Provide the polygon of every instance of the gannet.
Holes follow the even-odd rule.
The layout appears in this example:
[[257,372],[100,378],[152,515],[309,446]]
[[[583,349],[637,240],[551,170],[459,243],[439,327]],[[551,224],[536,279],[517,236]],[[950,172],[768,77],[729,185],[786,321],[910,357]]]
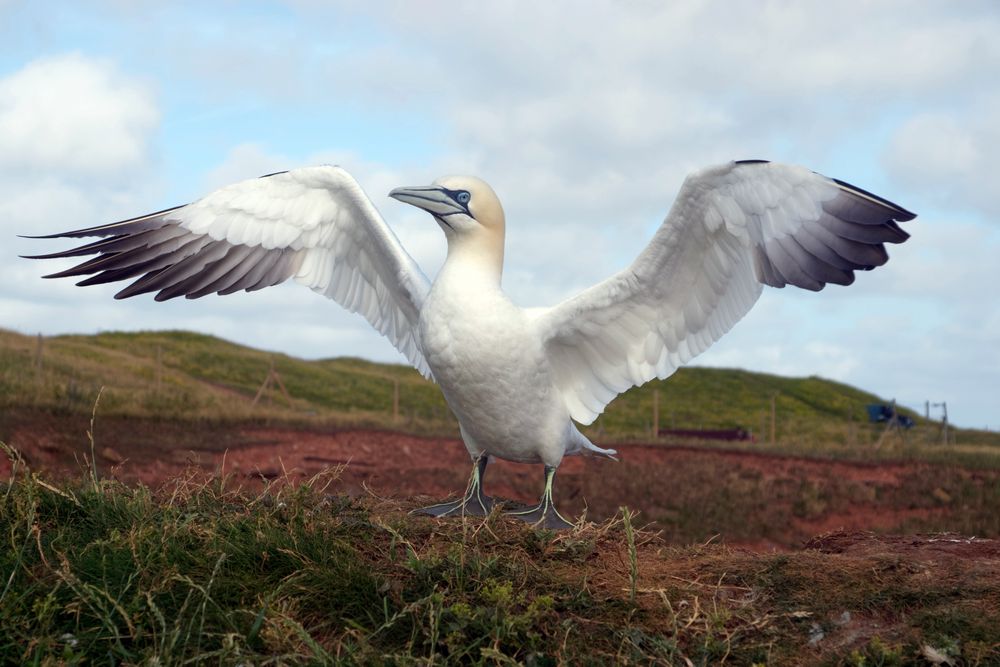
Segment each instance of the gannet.
[[564,455],[583,454],[613,457],[616,451],[594,446],[576,426],[590,424],[619,393],[655,378],[666,378],[728,331],[756,302],[764,285],[820,290],[828,283],[851,285],[856,270],[869,270],[888,261],[884,243],[901,243],[909,237],[896,223],[912,220],[916,215],[872,193],[801,167],[753,159],[707,167],[687,176],[665,220],[631,266],[552,308],[520,308],[503,292],[501,281],[504,259],[505,215],[497,195],[487,183],[475,177],[448,176],[427,186],[394,188],[388,196],[427,211],[446,234],[447,258],[432,284],[406,251],[354,178],[335,165],[299,168],[229,185],[189,204],[106,225],[34,238],[104,237],[96,242],[32,259],[98,256],[47,278],[88,275],[79,286],[135,279],[115,299],[156,291],[156,300],[256,290],[292,279],[362,315],[426,377],[437,382],[457,420],[474,469],[462,498],[422,509],[433,516],[486,515],[495,504],[481,486],[490,457],[544,465],[544,486],[538,506],[512,515],[549,529],[570,527],[553,502],[553,477]]

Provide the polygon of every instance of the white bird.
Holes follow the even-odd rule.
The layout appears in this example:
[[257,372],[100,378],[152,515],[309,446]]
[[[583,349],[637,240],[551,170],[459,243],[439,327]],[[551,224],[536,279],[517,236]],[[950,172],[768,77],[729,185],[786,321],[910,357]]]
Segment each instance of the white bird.
[[559,529],[570,525],[556,510],[552,497],[553,475],[565,454],[615,455],[590,443],[575,424],[590,424],[619,393],[655,378],[665,378],[728,331],[755,304],[764,284],[820,290],[828,283],[851,284],[854,270],[875,268],[888,260],[883,243],[900,243],[909,237],[895,222],[912,220],[916,215],[869,192],[798,167],[750,159],[706,168],[687,177],[666,219],[631,266],[554,307],[523,309],[514,304],[501,288],[506,220],[499,199],[487,183],[473,177],[444,177],[426,187],[395,188],[388,196],[430,212],[447,237],[448,256],[433,285],[405,250],[356,181],[344,169],[328,166],[295,169],[229,185],[190,204],[115,223],[38,238],[100,236],[103,240],[34,259],[98,255],[73,268],[46,277],[89,275],[79,286],[137,278],[116,299],[156,291],[156,300],[256,290],[292,279],[362,315],[424,375],[438,383],[460,426],[461,435],[475,465],[464,497],[423,510],[432,515],[487,514],[495,502],[481,491],[488,457],[545,465],[545,486],[538,506],[515,515],[531,523]]

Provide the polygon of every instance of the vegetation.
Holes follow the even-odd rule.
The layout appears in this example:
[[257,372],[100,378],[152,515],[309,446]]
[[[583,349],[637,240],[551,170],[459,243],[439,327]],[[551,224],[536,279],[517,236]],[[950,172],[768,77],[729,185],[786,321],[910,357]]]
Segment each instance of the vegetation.
[[[611,516],[620,502],[645,509],[642,515],[621,507],[613,519],[559,534],[536,530],[497,514],[484,520],[436,520],[407,514],[417,502],[346,496],[336,468],[299,484],[290,476],[241,488],[243,477],[222,477],[194,469],[155,488],[101,478],[96,462],[114,460],[94,442],[92,409],[101,386],[102,433],[143,425],[128,456],[160,456],[172,446],[216,452],[228,448],[233,423],[392,428],[417,434],[458,435],[438,389],[408,368],[349,359],[305,361],[183,332],[59,336],[42,341],[0,330],[0,440],[8,423],[47,431],[41,446],[53,446],[53,432],[92,419],[84,470],[57,480],[29,470],[16,451],[0,443],[14,465],[0,487],[0,664],[401,664],[560,664],[795,665],[1000,664],[1000,543],[952,535],[918,536],[912,532],[947,529],[982,535],[999,535],[997,472],[955,467],[1000,467],[1000,439],[994,434],[961,430],[948,448],[933,444],[939,433],[922,419],[906,439],[862,422],[864,404],[885,401],[850,387],[815,378],[793,379],[731,370],[684,368],[666,383],[652,383],[621,396],[589,433],[598,441],[649,440],[653,396],[659,396],[661,427],[768,429],[772,396],[778,416],[775,442],[723,445],[838,458],[916,458],[953,464],[897,466],[886,483],[834,473],[869,464],[758,457],[747,466],[733,455],[677,448],[678,466],[649,466],[641,457],[592,472],[611,495],[580,487],[595,516]],[[734,549],[706,535],[780,543],[778,532],[793,524],[802,530],[860,508],[887,520],[905,539],[852,533],[827,534],[790,553],[756,553]],[[255,407],[252,402],[272,363],[293,398],[272,391]],[[640,527],[651,519],[669,532],[667,538]],[[398,419],[393,417],[393,393],[399,383]]]
[[[36,339],[0,329],[0,408],[26,407],[80,414],[88,413],[99,388],[104,387],[102,414],[193,420],[231,421],[264,420],[300,424],[392,428],[414,433],[457,436],[457,427],[438,388],[409,367],[347,358],[308,361],[237,345],[206,335],[184,332],[104,333],[92,336],[61,336],[43,339],[40,350]],[[952,446],[941,448],[940,426],[903,409],[918,425],[905,435],[886,433],[883,425],[868,425],[865,405],[888,401],[846,385],[818,378],[789,378],[732,369],[683,368],[666,381],[655,381],[625,393],[585,432],[599,443],[652,440],[653,400],[658,398],[660,427],[684,429],[745,429],[755,434],[753,449],[839,457],[916,458],[992,466],[1000,465],[1000,433],[952,429]],[[292,398],[289,402],[274,386],[252,405],[272,363]],[[774,403],[774,441],[771,437],[772,399]],[[398,408],[393,414],[394,394],[398,385]]]
[[155,490],[99,479],[92,469],[72,482],[51,483],[19,466],[0,492],[0,658],[3,664],[82,664],[86,662],[175,665],[209,661],[220,664],[741,664],[795,665],[804,664],[894,665],[939,656],[953,664],[994,664],[1000,660],[1000,587],[996,544],[988,559],[926,557],[906,539],[906,550],[873,541],[861,552],[829,541],[795,554],[754,554],[716,545],[669,547],[652,534],[632,527],[631,515],[557,535],[496,515],[484,520],[438,520],[407,515],[408,507],[370,497],[357,500],[336,495],[335,473],[298,486],[279,481],[254,494],[232,488],[230,480],[192,472]]
[[[102,413],[190,420],[195,419],[224,420],[273,419],[305,423],[326,420],[344,424],[379,425],[392,417],[394,382],[401,384],[399,414],[405,418],[404,424],[418,430],[452,430],[450,416],[439,390],[408,367],[347,358],[317,361],[306,361],[233,344],[211,336],[187,332],[104,333],[91,336],[60,336],[43,339],[40,356],[38,339],[0,330],[0,405],[38,407],[88,414],[98,391],[103,386]],[[252,403],[272,364],[293,399],[288,403],[276,387],[264,394],[257,406]]]

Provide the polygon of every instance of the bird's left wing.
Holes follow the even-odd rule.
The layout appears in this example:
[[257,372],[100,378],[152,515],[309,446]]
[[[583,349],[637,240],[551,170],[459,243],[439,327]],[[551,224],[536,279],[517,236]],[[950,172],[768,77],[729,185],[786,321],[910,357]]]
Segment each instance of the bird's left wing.
[[296,169],[228,185],[193,203],[117,223],[46,236],[42,238],[99,236],[105,239],[63,252],[33,257],[43,259],[91,255],[98,256],[47,278],[90,275],[78,285],[90,285],[138,278],[115,295],[117,299],[155,291],[157,301],[178,297],[197,298],[211,293],[228,294],[241,290],[254,291],[292,278],[367,318],[424,376],[431,377],[418,340],[419,311],[429,289],[429,281],[403,247],[353,177],[339,167],[323,166]]
[[703,170],[688,176],[667,218],[647,246],[629,268],[550,309],[533,310],[534,323],[544,342],[556,383],[574,420],[589,425],[618,393],[657,377],[664,378],[708,347],[745,315],[760,295],[763,283],[781,288],[787,284],[820,291],[826,283],[851,284],[854,270],[875,268],[888,260],[883,243],[900,243],[909,237],[895,222],[914,219],[915,215],[873,194],[799,167],[761,161],[742,161]]

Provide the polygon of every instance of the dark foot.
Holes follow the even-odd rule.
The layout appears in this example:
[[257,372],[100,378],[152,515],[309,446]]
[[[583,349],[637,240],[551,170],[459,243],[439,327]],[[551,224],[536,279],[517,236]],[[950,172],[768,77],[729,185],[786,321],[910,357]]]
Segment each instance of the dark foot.
[[416,509],[411,513],[442,517],[475,516],[480,517],[488,515],[496,503],[492,497],[477,495],[472,497]]
[[553,505],[547,503],[531,509],[517,512],[508,512],[507,515],[521,520],[536,527],[554,530],[563,530],[572,528],[574,524],[571,523],[561,516]]
[[556,467],[545,465],[545,484],[542,496],[538,506],[524,510],[508,512],[508,515],[522,520],[534,526],[554,530],[563,530],[572,528],[573,524],[560,515],[555,507],[553,499],[553,483]]
[[441,517],[475,516],[480,517],[487,516],[496,504],[493,498],[482,494],[482,481],[484,477],[488,460],[488,455],[482,454],[475,460],[471,477],[464,497],[458,500],[429,506],[412,511],[412,513]]

